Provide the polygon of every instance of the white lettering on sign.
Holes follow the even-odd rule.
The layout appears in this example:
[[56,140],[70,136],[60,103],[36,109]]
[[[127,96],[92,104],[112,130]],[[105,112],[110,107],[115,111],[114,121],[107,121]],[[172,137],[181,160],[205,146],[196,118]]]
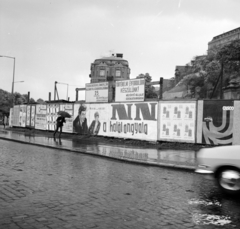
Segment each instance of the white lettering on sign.
[[226,110],[234,110],[234,107],[232,106],[223,106],[223,108],[221,109]]

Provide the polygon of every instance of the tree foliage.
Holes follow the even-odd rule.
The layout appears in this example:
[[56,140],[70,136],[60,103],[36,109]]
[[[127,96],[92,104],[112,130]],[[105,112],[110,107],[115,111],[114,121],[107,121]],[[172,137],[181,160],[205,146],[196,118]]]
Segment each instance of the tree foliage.
[[6,91],[5,91],[1,89],[0,90],[0,111],[6,114],[8,114],[12,103],[12,98],[11,94]]
[[[240,82],[239,79],[240,67],[239,63],[240,59],[240,40],[235,40],[229,44],[222,47],[218,49],[216,48],[204,56],[198,56],[193,59],[190,64],[188,64],[186,69],[185,75],[179,84],[185,84],[190,90],[192,97],[194,97],[197,89],[198,89],[198,96],[201,98],[206,98],[209,93],[209,88],[213,88],[217,81],[221,73],[221,69],[223,65],[223,88],[234,82]],[[219,92],[219,86],[216,91]]]
[[219,62],[223,64],[224,76],[225,80],[225,84],[240,84],[239,78],[240,76],[240,40],[234,40],[234,41],[230,43],[231,44],[225,46],[217,53],[216,58]]
[[141,74],[143,73],[139,74],[136,78],[144,78],[145,80],[145,98],[157,98],[158,96],[156,91],[154,87],[153,86],[148,84],[149,83],[152,81],[152,78],[149,73]]
[[43,99],[39,98],[39,100],[38,98],[36,102],[40,104],[42,104],[46,103]]
[[[13,104],[13,98],[14,100],[14,104],[17,105],[23,104],[28,102],[27,101],[28,96],[27,94],[23,94],[23,95],[17,92],[15,92],[12,98],[12,94],[8,92],[1,89],[0,90],[0,110],[4,113],[8,114]],[[36,102],[35,101],[32,97],[29,102],[32,103]]]

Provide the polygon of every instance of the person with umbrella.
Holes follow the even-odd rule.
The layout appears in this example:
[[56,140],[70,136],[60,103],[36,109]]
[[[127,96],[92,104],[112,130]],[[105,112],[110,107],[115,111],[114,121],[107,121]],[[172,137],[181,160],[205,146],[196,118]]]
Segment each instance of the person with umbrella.
[[60,129],[59,136],[60,139],[62,131],[63,123],[66,122],[65,117],[70,117],[72,116],[67,113],[68,112],[60,111],[59,111],[58,114],[59,115],[56,121],[57,122],[56,127],[56,128],[53,135],[55,140],[55,136],[58,131],[58,129]]

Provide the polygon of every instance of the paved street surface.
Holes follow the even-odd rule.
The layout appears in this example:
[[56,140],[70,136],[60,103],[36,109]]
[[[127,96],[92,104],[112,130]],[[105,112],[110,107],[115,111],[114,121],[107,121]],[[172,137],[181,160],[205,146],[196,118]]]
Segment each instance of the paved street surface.
[[222,195],[212,181],[203,179],[200,175],[189,172],[164,168],[139,165],[76,153],[11,142],[0,139],[0,229],[15,228],[33,229],[38,228],[103,228],[150,228],[154,229],[161,228],[240,228],[240,200]]

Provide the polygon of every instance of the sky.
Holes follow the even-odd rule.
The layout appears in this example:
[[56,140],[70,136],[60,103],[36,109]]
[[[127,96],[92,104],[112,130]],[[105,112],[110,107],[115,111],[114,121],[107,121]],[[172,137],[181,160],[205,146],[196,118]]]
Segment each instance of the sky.
[[[174,77],[175,66],[188,64],[194,56],[206,54],[208,46],[213,37],[236,28],[240,27],[240,0],[0,0],[0,56],[6,56],[15,57],[15,76],[14,91],[23,94],[30,92],[31,97],[36,100],[40,98],[47,100],[49,92],[54,93],[54,81],[65,83],[57,85],[60,99],[65,99],[69,96],[71,101],[75,100],[75,88],[85,87],[85,83],[90,83],[90,65],[98,58],[109,56],[113,53],[123,53],[123,59],[128,60],[131,71],[130,78],[134,78],[142,73],[150,73],[154,82],[161,77],[168,79]],[[0,89],[11,92],[12,88],[14,59],[0,57]],[[79,99],[85,100],[85,92],[80,92]]]

